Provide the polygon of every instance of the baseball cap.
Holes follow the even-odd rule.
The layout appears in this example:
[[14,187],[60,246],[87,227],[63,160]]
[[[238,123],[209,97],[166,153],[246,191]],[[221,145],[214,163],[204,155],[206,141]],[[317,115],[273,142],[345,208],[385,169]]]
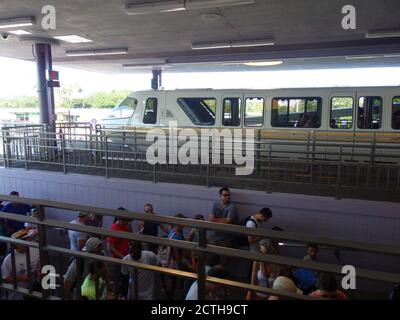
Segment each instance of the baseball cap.
[[93,237],[92,237],[88,239],[82,251],[86,251],[87,252],[92,253],[96,251],[101,244],[102,246],[102,242],[99,238]]
[[78,211],[76,215],[78,216],[76,217],[83,217],[88,215],[88,213],[80,211]]

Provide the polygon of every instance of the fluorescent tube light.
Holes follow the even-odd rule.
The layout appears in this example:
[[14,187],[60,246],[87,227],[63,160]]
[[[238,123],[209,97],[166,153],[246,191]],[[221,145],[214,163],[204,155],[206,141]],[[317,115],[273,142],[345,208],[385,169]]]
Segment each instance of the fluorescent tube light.
[[83,43],[92,42],[92,40],[76,35],[69,35],[65,36],[55,36],[56,39],[71,43]]
[[368,31],[366,34],[366,38],[379,38],[396,37],[400,37],[400,30],[376,30],[372,31]]
[[270,46],[275,45],[275,40],[273,39],[265,39],[263,40],[259,40],[241,41],[233,41],[231,42],[231,46],[232,48],[245,47],[267,46]]
[[127,48],[117,48],[115,49],[98,49],[94,50],[96,56],[97,55],[121,55],[129,53]]
[[125,13],[129,15],[138,15],[155,13],[166,12],[170,12],[177,11],[186,10],[185,3],[183,0],[169,0],[167,1],[155,1],[143,3],[128,3],[125,8]]
[[236,41],[220,42],[194,43],[192,45],[192,49],[195,50],[216,49],[227,48],[254,47],[259,46],[268,46],[275,45],[275,40],[273,39],[261,39],[257,40],[250,40]]
[[398,58],[399,57],[400,59],[400,54],[386,54],[385,53],[384,58]]
[[358,60],[371,59],[380,58],[383,56],[346,56],[346,60]]
[[89,56],[111,55],[113,55],[127,54],[129,49],[125,48],[116,48],[114,49],[101,49],[81,50],[74,50],[66,51],[66,55],[70,57]]
[[192,49],[195,50],[205,50],[214,49],[229,48],[231,47],[231,43],[229,42],[216,42],[214,43],[196,43],[192,44]]
[[217,7],[232,6],[240,5],[253,4],[255,3],[255,0],[186,0],[186,8],[189,10],[213,8]]
[[33,17],[22,17],[18,18],[0,19],[0,28],[13,28],[17,27],[30,26],[34,24],[34,22],[35,22]]
[[23,30],[15,30],[13,31],[9,31],[10,34],[13,34],[18,36],[23,35],[30,35],[33,33]]
[[166,64],[123,64],[122,67],[122,69],[126,70],[135,69],[142,69],[159,68],[168,68],[173,66]]
[[257,67],[270,66],[274,66],[283,64],[283,61],[279,60],[274,60],[276,61],[255,61],[247,62],[243,63],[244,65],[252,67]]

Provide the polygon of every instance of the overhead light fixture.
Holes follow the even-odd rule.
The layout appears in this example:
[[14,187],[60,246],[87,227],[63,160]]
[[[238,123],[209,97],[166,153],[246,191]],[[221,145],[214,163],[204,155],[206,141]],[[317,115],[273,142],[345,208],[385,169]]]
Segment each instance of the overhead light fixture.
[[146,69],[159,68],[163,69],[164,68],[168,68],[173,66],[166,64],[123,64],[122,67],[122,69],[126,70],[137,69]]
[[138,15],[158,13],[165,12],[170,12],[188,10],[204,9],[211,8],[229,6],[246,5],[255,3],[255,0],[166,0],[162,1],[155,1],[136,3],[128,3],[125,8],[125,13],[129,15]]
[[14,30],[12,31],[7,31],[11,34],[18,35],[16,36],[26,35],[30,35],[33,33],[23,30]]
[[259,46],[268,46],[275,45],[275,40],[273,39],[260,39],[256,40],[250,40],[236,41],[222,42],[218,42],[212,43],[214,42],[200,43],[193,43],[192,45],[192,49],[195,50],[215,49],[228,48],[254,47]]
[[232,48],[247,47],[266,46],[270,46],[275,45],[275,40],[273,39],[265,39],[263,40],[259,40],[241,41],[233,41],[231,42],[231,46]]
[[217,7],[232,6],[242,5],[253,4],[255,3],[255,0],[186,0],[185,5],[186,3],[186,8],[189,10],[213,8]]
[[371,59],[380,58],[383,56],[346,56],[345,59],[348,60],[360,60]]
[[366,34],[366,38],[379,38],[396,37],[400,37],[400,30],[376,30],[372,31],[368,31]]
[[112,55],[120,55],[129,53],[127,48],[114,48],[112,49],[101,49],[81,50],[72,50],[66,51],[66,55],[70,57],[91,56]]
[[284,63],[284,62],[280,60],[277,60],[273,61],[255,61],[247,62],[243,63],[244,65],[252,67],[256,67],[273,66],[280,65]]
[[217,49],[226,48],[230,48],[231,46],[230,42],[217,42],[211,43],[213,42],[209,42],[205,43],[193,43],[192,45],[192,49],[195,50],[200,50]]
[[385,53],[384,58],[398,58],[399,57],[400,59],[400,54],[386,54]]
[[34,18],[32,17],[22,17],[18,18],[0,19],[0,28],[14,28],[19,27],[30,26],[34,24],[35,22]]
[[156,1],[141,3],[128,3],[125,8],[125,13],[129,15],[139,15],[156,13],[163,12],[170,12],[177,11],[186,10],[185,4],[185,0],[168,0],[166,1]]
[[54,38],[70,43],[85,43],[92,42],[92,40],[76,35],[69,35],[65,36],[54,36]]

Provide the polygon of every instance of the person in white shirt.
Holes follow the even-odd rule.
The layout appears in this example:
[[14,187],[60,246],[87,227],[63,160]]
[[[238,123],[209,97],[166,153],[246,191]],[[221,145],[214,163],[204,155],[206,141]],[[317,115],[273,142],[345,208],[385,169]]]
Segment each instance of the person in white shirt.
[[[258,228],[260,224],[261,224],[267,221],[272,218],[272,213],[270,209],[268,208],[262,208],[261,210],[253,215],[247,220],[246,227],[249,228]],[[263,239],[263,237],[255,236],[248,236],[248,240],[251,252],[258,252],[258,246],[259,241]]]
[[[68,230],[68,232],[70,243],[70,249],[73,250],[77,251],[81,251],[85,245],[86,242],[90,235],[86,233],[78,231],[72,230]],[[75,220],[71,221],[71,224],[85,225],[87,220],[89,216],[88,213],[77,211],[77,216]]]
[[[138,291],[137,293],[138,295],[137,300],[154,300],[154,293],[155,273],[151,271],[142,269],[135,269],[131,267],[126,266],[122,266],[121,271],[124,275],[130,275],[128,295],[128,299],[131,300],[135,299],[134,285],[135,277],[135,270],[137,273]],[[124,261],[133,261],[145,264],[154,265],[159,265],[159,258],[152,251],[142,250],[142,243],[139,241],[133,241],[130,245],[130,254],[123,258]]]
[[[39,250],[36,248],[29,248],[30,258],[30,266],[27,265],[26,253],[28,249],[26,246],[20,245],[15,245],[14,253],[15,257],[15,278],[19,287],[24,288],[29,288],[29,283],[34,283],[39,270]],[[5,258],[1,266],[2,278],[5,283],[13,283],[12,259],[12,255],[10,252]],[[36,232],[33,230],[28,231],[28,230],[23,229],[13,234],[10,238],[25,240],[31,240],[36,236]],[[22,300],[24,296],[20,293],[12,292],[8,294],[8,300]],[[30,269],[31,279],[29,279],[28,272],[28,266]]]

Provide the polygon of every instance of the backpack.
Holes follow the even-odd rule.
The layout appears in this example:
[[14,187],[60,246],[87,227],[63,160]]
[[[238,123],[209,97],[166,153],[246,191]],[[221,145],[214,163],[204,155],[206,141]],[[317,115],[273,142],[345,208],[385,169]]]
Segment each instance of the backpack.
[[[236,247],[240,247],[249,246],[248,237],[249,236],[243,235],[235,235],[232,241],[233,246]],[[258,223],[251,215],[240,222],[239,225],[242,226],[246,227],[248,221],[253,221],[255,224],[256,228],[258,227]]]
[[83,258],[79,257],[74,257],[70,259],[67,269],[71,266],[74,261],[76,261],[76,278],[70,290],[72,291],[78,286],[80,287],[84,280],[83,278],[84,272],[84,266],[85,262]]

